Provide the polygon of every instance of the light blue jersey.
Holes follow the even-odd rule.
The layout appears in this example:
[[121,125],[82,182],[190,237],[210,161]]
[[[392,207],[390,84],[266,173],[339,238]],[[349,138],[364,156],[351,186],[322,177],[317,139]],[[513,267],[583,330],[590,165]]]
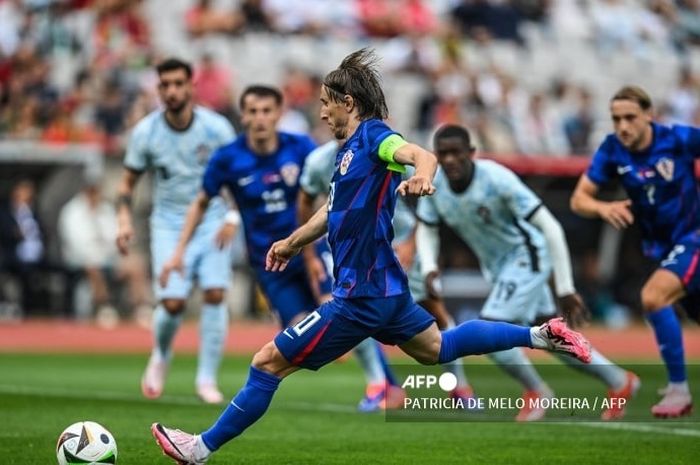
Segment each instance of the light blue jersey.
[[[155,182],[151,225],[155,227],[181,230],[187,209],[201,188],[202,178],[210,156],[215,149],[231,141],[235,136],[233,128],[224,117],[208,109],[196,105],[191,125],[182,130],[173,129],[167,122],[163,111],[155,111],[145,117],[137,124],[132,133],[124,160],[124,166],[135,171],[145,171],[151,169],[155,171]],[[214,198],[211,203],[202,222],[202,230],[220,225],[225,214],[226,208],[222,198]]]
[[493,283],[493,288],[481,312],[481,318],[529,324],[539,315],[551,315],[554,311],[553,299],[547,282],[551,273],[551,262],[545,239],[541,231],[526,220],[541,206],[541,200],[510,170],[490,160],[474,160],[474,177],[465,192],[453,193],[442,170],[438,170],[434,182],[436,189],[435,195],[419,199],[417,215],[420,220],[428,224],[443,222],[469,245],[478,258],[483,272],[487,279]]
[[[151,218],[151,260],[153,276],[158,276],[175,249],[190,204],[202,188],[202,178],[210,156],[214,150],[231,141],[235,135],[232,127],[226,119],[213,111],[196,106],[191,124],[183,130],[174,129],[167,122],[163,111],[153,112],[140,121],[133,130],[124,161],[125,168],[137,171],[155,170],[153,207]],[[187,247],[184,259],[184,273],[172,273],[166,288],[162,288],[154,280],[154,293],[158,299],[172,298],[183,299],[188,296],[196,277],[202,289],[226,288],[230,281],[230,246],[220,250],[215,243],[215,235],[222,224],[227,209],[222,197],[217,197],[211,201],[203,219]]]
[[536,270],[542,267],[543,261],[549,267],[549,258],[544,237],[540,231],[527,221],[543,202],[510,170],[490,160],[474,160],[474,178],[464,193],[453,192],[444,173],[439,168],[434,181],[436,191],[433,196],[419,198],[417,214],[420,220],[428,224],[436,224],[442,221],[470,246],[478,258],[482,268],[489,279],[497,278],[515,252],[524,251],[530,256],[530,266]]
[[329,191],[329,185],[335,169],[336,157],[339,147],[338,141],[330,141],[316,148],[307,156],[306,161],[299,180],[302,190],[308,194],[314,197],[322,194],[327,195]]

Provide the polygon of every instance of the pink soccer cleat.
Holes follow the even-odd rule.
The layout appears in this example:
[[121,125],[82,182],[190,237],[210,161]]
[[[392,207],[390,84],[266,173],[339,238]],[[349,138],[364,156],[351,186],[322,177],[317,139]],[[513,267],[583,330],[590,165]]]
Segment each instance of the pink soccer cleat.
[[162,395],[165,379],[168,369],[168,363],[164,361],[159,357],[151,355],[141,381],[141,388],[144,396],[149,399],[157,399]]
[[[601,419],[605,421],[616,420],[622,419],[626,413],[626,406],[628,401],[635,396],[641,385],[640,378],[629,370],[626,374],[626,384],[619,390],[609,390],[608,397],[611,401],[609,403],[610,407],[601,413]],[[620,403],[620,399],[624,399],[624,403]]]
[[591,359],[591,353],[590,344],[584,336],[579,333],[568,328],[562,318],[553,318],[548,321],[535,330],[535,337],[544,342],[548,350],[567,354],[572,356],[585,363],[590,363]]
[[157,443],[165,455],[174,459],[180,465],[202,465],[206,463],[209,453],[199,444],[201,440],[198,435],[192,435],[177,429],[170,429],[165,427],[159,423],[154,423],[151,427],[151,431]]
[[679,389],[675,389],[670,387],[665,390],[664,396],[661,401],[652,407],[651,411],[654,416],[658,418],[675,418],[690,414],[692,411],[692,398],[689,392]]

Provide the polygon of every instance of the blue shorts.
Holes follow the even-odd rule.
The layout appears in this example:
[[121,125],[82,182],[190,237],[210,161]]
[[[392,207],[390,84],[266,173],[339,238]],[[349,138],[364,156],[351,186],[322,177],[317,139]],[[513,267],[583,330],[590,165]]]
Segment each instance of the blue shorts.
[[409,292],[397,296],[377,298],[358,298],[348,299],[336,298],[322,305],[293,327],[288,327],[277,335],[274,341],[276,346],[287,360],[294,365],[313,370],[318,369],[348,352],[366,338],[371,337],[385,344],[398,345],[405,343],[430,326],[435,321],[434,317],[413,301]]
[[[259,284],[271,307],[279,316],[282,327],[287,327],[298,315],[310,312],[318,306],[317,302],[312,291],[308,276],[301,257],[297,256],[290,263],[286,270],[282,272],[268,272],[262,269],[255,270]],[[317,242],[315,248],[318,255],[326,266],[327,279],[320,283],[320,294],[332,294],[332,265],[329,269],[328,259],[330,252],[326,240]]]
[[183,273],[174,272],[170,274],[167,286],[163,289],[158,282],[158,278],[165,263],[171,258],[179,240],[180,230],[152,226],[151,231],[151,251],[154,294],[158,300],[167,299],[186,299],[189,295],[195,278],[202,290],[215,289],[227,289],[231,280],[232,268],[231,243],[223,249],[219,249],[214,241],[218,228],[197,228],[185,251]]
[[661,268],[668,270],[677,275],[682,282],[686,292],[686,296],[681,299],[680,303],[691,318],[699,322],[700,308],[700,247],[693,243],[680,243],[675,245],[671,251],[660,264]]

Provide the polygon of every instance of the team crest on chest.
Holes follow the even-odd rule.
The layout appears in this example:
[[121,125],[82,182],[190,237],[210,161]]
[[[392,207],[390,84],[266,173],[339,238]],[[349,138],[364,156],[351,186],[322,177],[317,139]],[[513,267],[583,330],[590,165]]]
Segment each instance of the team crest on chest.
[[349,166],[354,156],[354,154],[352,150],[347,150],[343,155],[342,159],[340,164],[339,171],[341,175],[345,175],[347,172],[349,168]]
[[201,144],[196,147],[195,151],[198,162],[203,165],[207,163],[208,161],[211,150],[206,144]]
[[674,162],[671,158],[663,157],[655,165],[656,169],[666,181],[672,181],[674,172]]
[[287,186],[291,187],[296,185],[300,172],[299,166],[295,163],[290,162],[283,165],[280,170],[280,174],[283,180]]

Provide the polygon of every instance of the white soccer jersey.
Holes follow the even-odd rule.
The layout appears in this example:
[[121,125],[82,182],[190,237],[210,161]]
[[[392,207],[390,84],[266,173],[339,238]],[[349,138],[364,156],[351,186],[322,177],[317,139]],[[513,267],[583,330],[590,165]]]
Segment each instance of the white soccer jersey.
[[[222,116],[208,109],[198,106],[194,107],[194,117],[189,127],[183,130],[174,129],[166,122],[164,111],[155,111],[143,118],[135,127],[131,135],[124,161],[124,167],[138,171],[155,170],[155,179],[153,209],[151,216],[151,224],[158,227],[180,229],[184,224],[184,218],[189,205],[200,191],[204,172],[212,152],[221,146],[232,141],[235,136],[235,132],[229,122]],[[213,198],[202,222],[205,226],[214,223],[220,224],[226,211],[226,207],[222,198]]]
[[436,224],[443,221],[470,246],[479,259],[483,271],[489,279],[495,280],[515,257],[528,257],[534,271],[544,270],[550,267],[549,258],[543,234],[526,220],[541,204],[541,200],[510,170],[490,160],[475,160],[475,170],[473,179],[467,190],[462,193],[456,193],[451,190],[447,179],[442,170],[438,170],[434,182],[436,189],[435,195],[419,198],[417,214],[420,220],[428,224]]

